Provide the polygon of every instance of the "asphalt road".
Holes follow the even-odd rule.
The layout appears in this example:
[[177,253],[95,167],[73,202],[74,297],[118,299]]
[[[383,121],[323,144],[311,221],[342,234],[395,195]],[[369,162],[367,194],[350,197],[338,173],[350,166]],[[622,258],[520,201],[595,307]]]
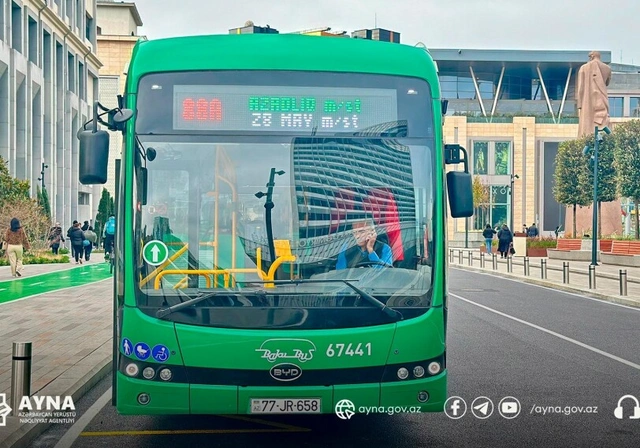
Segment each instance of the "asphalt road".
[[[35,447],[90,447],[129,448],[218,446],[241,447],[283,446],[306,447],[346,446],[351,447],[489,447],[640,447],[640,419],[632,420],[633,403],[629,398],[622,403],[624,419],[615,418],[614,411],[621,397],[629,393],[640,399],[640,310],[503,279],[486,274],[478,274],[452,269],[450,279],[448,346],[449,395],[459,397],[466,402],[466,414],[454,420],[445,414],[355,415],[347,421],[334,416],[306,417],[299,416],[254,418],[182,416],[176,417],[120,417],[107,402],[84,428],[78,423],[69,433],[83,431],[72,444],[55,444],[72,425],[54,427],[35,443]],[[78,403],[80,413],[98,401],[111,386],[107,378]],[[490,416],[482,419],[472,415],[472,402],[481,395],[493,401],[486,409]],[[454,398],[447,408],[452,415]],[[475,404],[487,403],[481,397]]]

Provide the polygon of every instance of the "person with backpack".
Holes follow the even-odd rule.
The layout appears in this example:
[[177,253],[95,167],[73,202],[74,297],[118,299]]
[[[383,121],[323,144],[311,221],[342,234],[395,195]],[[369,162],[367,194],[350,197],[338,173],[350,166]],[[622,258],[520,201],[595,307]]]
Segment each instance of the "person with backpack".
[[108,260],[111,255],[113,251],[113,247],[115,236],[116,229],[116,225],[115,216],[111,215],[108,220],[104,227],[103,233],[103,237],[105,254],[105,260]]
[[89,262],[93,245],[97,240],[97,236],[93,230],[93,226],[89,226],[85,232],[84,230],[85,239],[83,242],[84,248],[84,252],[85,260]]

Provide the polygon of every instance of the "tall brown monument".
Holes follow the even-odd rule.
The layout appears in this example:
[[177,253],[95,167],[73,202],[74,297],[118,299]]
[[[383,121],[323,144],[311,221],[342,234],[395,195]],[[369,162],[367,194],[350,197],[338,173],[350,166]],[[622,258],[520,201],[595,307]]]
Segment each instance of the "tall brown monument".
[[[576,93],[576,106],[579,116],[578,138],[594,134],[596,125],[600,129],[610,126],[609,105],[607,87],[611,80],[612,71],[610,67],[601,61],[601,54],[597,51],[591,51],[589,55],[589,61],[580,67],[577,78]],[[621,211],[620,202],[616,201],[601,204],[602,212],[599,216],[603,236],[615,233],[622,233]],[[583,208],[581,207],[576,210],[576,225],[578,236],[584,233],[592,233],[592,206]],[[565,229],[567,234],[571,232],[572,227],[571,218],[572,220],[571,209],[567,208]]]
[[579,115],[579,127],[578,138],[594,133],[595,127],[603,128],[609,125],[609,105],[607,91],[607,87],[611,80],[612,70],[608,65],[602,62],[600,53],[596,51],[589,52],[589,62],[581,66],[578,73],[576,92],[576,105]]

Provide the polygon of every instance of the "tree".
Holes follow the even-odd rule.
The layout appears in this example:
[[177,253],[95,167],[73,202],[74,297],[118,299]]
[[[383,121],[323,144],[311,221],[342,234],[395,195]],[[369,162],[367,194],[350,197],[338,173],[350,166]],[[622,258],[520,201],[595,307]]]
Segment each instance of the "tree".
[[37,186],[37,197],[38,205],[40,206],[48,220],[51,221],[51,212],[49,199],[48,194],[46,187],[42,190]]
[[10,224],[12,218],[17,217],[20,221],[34,249],[44,248],[43,244],[46,240],[50,222],[42,209],[36,200],[30,199],[29,194],[30,186],[29,181],[21,180],[15,178],[10,175],[6,161],[0,157],[0,229],[6,229]]
[[588,183],[589,176],[586,158],[583,154],[583,149],[588,141],[588,137],[575,140],[571,140],[560,143],[557,155],[555,161],[555,167],[553,193],[555,200],[561,204],[573,206],[573,213],[572,234],[576,236],[576,212],[577,206],[587,206],[590,202],[590,198],[589,193],[591,190]]
[[479,213],[474,213],[474,218],[476,222],[474,228],[479,229],[484,227],[483,217],[489,205],[490,197],[490,188],[481,180],[480,176],[475,175],[473,181],[472,189],[473,195],[473,205],[474,209],[481,209]]
[[640,120],[634,120],[618,125],[612,135],[614,143],[615,164],[619,196],[630,198],[634,202],[635,216],[635,238],[640,240],[640,215],[639,211],[640,195]]
[[1,209],[4,203],[19,199],[29,199],[29,193],[30,185],[28,181],[20,180],[15,178],[10,175],[7,163],[1,156],[0,158],[0,207]]
[[115,215],[115,209],[113,197],[110,194],[107,189],[103,188],[101,197],[98,208],[98,215],[97,213],[94,229],[100,239],[102,235],[102,230],[110,215]]
[[[598,132],[603,138],[598,145],[598,160],[597,185],[598,191],[597,199],[598,215],[602,217],[601,210],[601,203],[614,201],[618,198],[617,187],[616,170],[614,164],[614,151],[615,145],[614,138]],[[588,174],[589,190],[591,193],[591,199],[593,202],[593,159],[594,137],[590,136],[585,144],[590,148],[589,156],[585,156],[588,169]],[[598,237],[601,237],[602,219],[598,220]],[[591,230],[596,232],[596,229]]]

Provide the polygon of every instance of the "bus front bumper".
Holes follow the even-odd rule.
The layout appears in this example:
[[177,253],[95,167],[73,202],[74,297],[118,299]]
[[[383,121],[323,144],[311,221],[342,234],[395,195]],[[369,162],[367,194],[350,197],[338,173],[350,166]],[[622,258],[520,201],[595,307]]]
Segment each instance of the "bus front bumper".
[[251,387],[223,386],[148,381],[130,378],[118,372],[117,385],[117,411],[124,415],[208,414],[218,415],[239,414],[261,415],[270,414],[327,414],[336,413],[341,416],[340,410],[349,410],[356,414],[384,413],[388,414],[430,412],[442,412],[447,395],[447,370],[437,375],[422,379],[393,382],[326,386]]

